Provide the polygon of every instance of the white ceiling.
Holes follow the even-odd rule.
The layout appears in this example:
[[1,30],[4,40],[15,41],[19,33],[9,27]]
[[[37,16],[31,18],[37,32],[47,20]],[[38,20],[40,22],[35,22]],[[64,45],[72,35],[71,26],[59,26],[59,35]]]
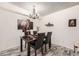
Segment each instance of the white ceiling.
[[29,11],[31,11],[33,7],[33,5],[36,5],[37,12],[41,15],[39,16],[44,16],[52,13],[58,11],[71,7],[79,4],[79,2],[10,2],[13,4],[17,6],[25,9]]

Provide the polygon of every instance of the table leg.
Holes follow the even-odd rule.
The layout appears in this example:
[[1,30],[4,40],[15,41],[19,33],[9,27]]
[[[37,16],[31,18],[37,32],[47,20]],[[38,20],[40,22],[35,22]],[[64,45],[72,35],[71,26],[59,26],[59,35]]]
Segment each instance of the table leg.
[[20,42],[20,49],[21,53],[23,50],[22,46],[23,48],[22,42],[23,44],[22,39],[21,37]]
[[30,56],[30,43],[28,41],[27,52],[27,56]]

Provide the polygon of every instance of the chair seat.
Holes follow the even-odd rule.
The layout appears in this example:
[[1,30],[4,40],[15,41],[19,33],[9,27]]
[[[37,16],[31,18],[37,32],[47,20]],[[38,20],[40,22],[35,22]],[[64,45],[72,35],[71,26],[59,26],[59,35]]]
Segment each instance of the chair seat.
[[35,42],[34,41],[29,43],[32,45],[35,45]]
[[30,43],[31,45],[35,45],[35,41],[31,41]]
[[39,49],[36,47],[35,46],[35,41],[31,41],[30,44],[31,47],[35,49]]
[[35,43],[30,43],[31,47],[37,50],[38,49],[41,47],[35,47]]

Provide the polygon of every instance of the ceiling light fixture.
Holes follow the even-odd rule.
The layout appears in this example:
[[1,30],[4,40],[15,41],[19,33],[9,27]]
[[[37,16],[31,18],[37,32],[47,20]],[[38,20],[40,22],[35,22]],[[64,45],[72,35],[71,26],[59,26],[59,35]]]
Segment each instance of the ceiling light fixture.
[[39,15],[36,10],[36,6],[34,5],[33,4],[33,9],[31,14],[29,14],[29,17],[33,19],[39,19]]

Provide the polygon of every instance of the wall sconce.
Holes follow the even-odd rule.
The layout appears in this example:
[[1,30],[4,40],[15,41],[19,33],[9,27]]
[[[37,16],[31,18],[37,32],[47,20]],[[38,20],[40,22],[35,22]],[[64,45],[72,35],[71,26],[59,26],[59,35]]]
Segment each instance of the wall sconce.
[[45,25],[49,27],[54,26],[54,24],[51,24],[49,21],[48,24]]

